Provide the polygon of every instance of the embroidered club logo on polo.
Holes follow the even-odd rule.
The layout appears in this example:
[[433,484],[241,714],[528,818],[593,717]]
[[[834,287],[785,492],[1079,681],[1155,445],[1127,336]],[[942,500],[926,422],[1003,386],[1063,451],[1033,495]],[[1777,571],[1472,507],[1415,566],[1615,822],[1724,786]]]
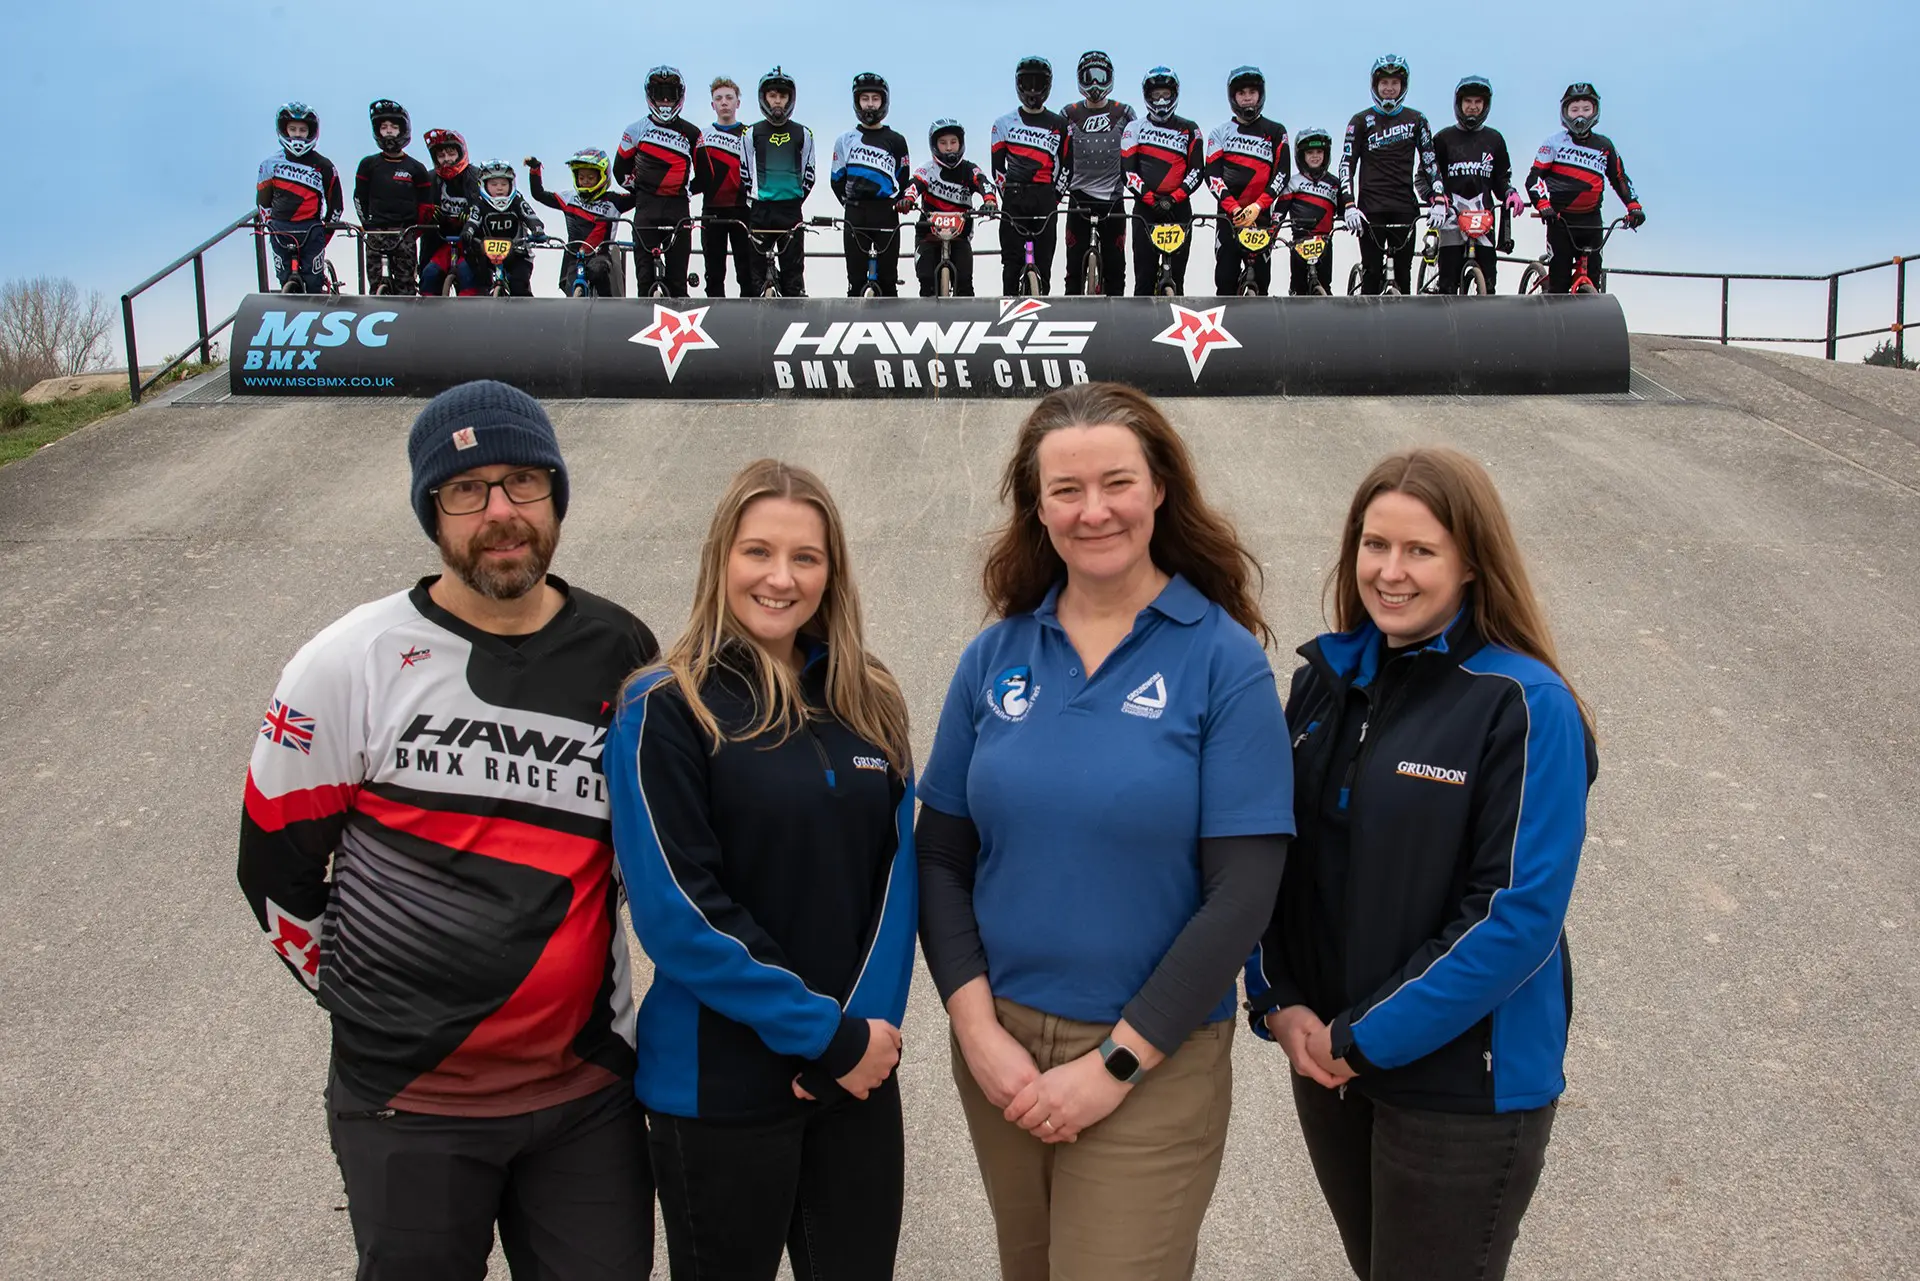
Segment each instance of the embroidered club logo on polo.
[[1034,683],[1031,667],[1020,666],[1005,670],[995,678],[990,703],[996,715],[1006,721],[1016,723],[1025,719],[1037,698],[1040,689]]
[[1122,705],[1123,713],[1148,719],[1159,719],[1166,709],[1168,696],[1163,674],[1156,671],[1150,678],[1127,695]]

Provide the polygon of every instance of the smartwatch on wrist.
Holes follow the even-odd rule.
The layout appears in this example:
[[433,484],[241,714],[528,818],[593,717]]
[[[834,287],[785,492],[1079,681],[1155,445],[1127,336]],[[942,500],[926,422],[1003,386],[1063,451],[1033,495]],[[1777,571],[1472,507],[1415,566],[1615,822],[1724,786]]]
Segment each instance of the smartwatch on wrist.
[[1099,1052],[1106,1071],[1118,1082],[1129,1085],[1136,1084],[1147,1074],[1135,1052],[1108,1037],[1101,1046]]

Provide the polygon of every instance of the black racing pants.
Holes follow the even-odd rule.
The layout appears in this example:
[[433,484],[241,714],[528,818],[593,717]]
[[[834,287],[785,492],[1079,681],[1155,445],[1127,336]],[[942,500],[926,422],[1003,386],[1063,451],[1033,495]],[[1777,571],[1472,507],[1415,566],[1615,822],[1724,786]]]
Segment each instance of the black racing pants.
[[874,268],[878,297],[897,297],[900,242],[900,227],[898,214],[891,200],[849,201],[845,208],[843,238],[849,297],[861,296],[867,286],[870,257]]
[[[937,276],[941,259],[943,242],[926,230],[924,222],[916,235],[916,273],[919,283],[919,297],[937,297]],[[967,233],[945,243],[953,275],[953,296],[974,297],[973,254],[970,238],[972,229],[970,224]]]
[[1547,220],[1547,240],[1549,251],[1549,292],[1566,293],[1571,289],[1578,257],[1583,248],[1589,253],[1587,276],[1599,288],[1602,284],[1602,256],[1599,250],[1605,225],[1602,215],[1597,211],[1591,213],[1565,215]]
[[1174,224],[1184,226],[1188,233],[1178,249],[1170,256],[1169,271],[1172,276],[1175,296],[1185,296],[1185,271],[1193,247],[1191,202],[1182,202],[1177,211],[1167,208],[1136,208],[1137,218],[1133,221],[1132,248],[1134,259],[1134,296],[1152,296],[1154,292],[1162,255],[1152,242],[1152,230],[1155,225]]
[[673,1277],[723,1278],[727,1281],[774,1281],[783,1252],[790,1258],[795,1281],[885,1281],[893,1276],[904,1199],[904,1144],[897,1074],[863,1101],[844,1096],[784,1121],[741,1124],[699,1121],[649,1111],[650,1143]]
[[[687,196],[664,197],[641,195],[636,198],[632,218],[635,231],[635,281],[638,297],[649,297],[663,262],[665,295],[678,298],[688,296],[688,268],[691,256],[690,205]],[[652,250],[661,246],[664,252],[657,259]]]
[[1386,260],[1391,256],[1394,284],[1401,294],[1412,293],[1411,267],[1415,252],[1416,228],[1412,214],[1387,216],[1378,227],[1370,221],[1364,231],[1358,237],[1362,269],[1361,294],[1370,296],[1384,293]]
[[[1216,233],[1216,267],[1215,278],[1216,292],[1223,296],[1236,296],[1239,292],[1242,264],[1249,255],[1237,239],[1241,230],[1223,213],[1213,225]],[[1254,276],[1257,293],[1263,297],[1269,293],[1272,271],[1272,252],[1285,246],[1270,246],[1269,251],[1254,255]],[[1273,228],[1270,213],[1264,211],[1251,226],[1271,232]]]
[[1026,270],[1026,243],[1032,241],[1034,268],[1039,281],[1038,295],[1048,295],[1051,290],[1051,272],[1059,235],[1058,199],[1052,189],[1029,187],[1009,188],[1003,199],[999,231],[1002,274],[1002,291],[1004,296],[1021,296],[1025,293],[1022,280]]
[[388,228],[366,227],[363,234],[369,292],[382,291],[394,295],[412,295],[418,292],[418,265],[415,240],[405,235],[406,228]]
[[496,1226],[515,1281],[631,1281],[649,1276],[653,1257],[653,1191],[643,1114],[624,1080],[579,1100],[516,1116],[472,1118],[367,1109],[335,1087],[330,1091],[329,1134],[344,1179],[358,1258],[357,1281],[477,1281],[485,1275]]
[[1070,196],[1065,229],[1065,293],[1071,296],[1084,295],[1088,246],[1098,237],[1098,257],[1101,287],[1099,292],[1107,296],[1124,296],[1126,288],[1125,253],[1127,226],[1123,201],[1117,196],[1109,201],[1097,201],[1086,197]]
[[1292,1075],[1295,1104],[1309,1156],[1355,1274],[1362,1281],[1498,1281],[1505,1276],[1520,1224],[1540,1179],[1555,1112],[1554,1106],[1500,1114],[1449,1113],[1375,1103],[1355,1088],[1331,1091],[1301,1076]]
[[748,212],[747,207],[720,207],[706,206],[702,216],[702,246],[704,262],[706,295],[711,298],[725,297],[725,274],[728,256],[731,250],[736,281],[741,297],[752,293],[752,258],[746,227]]
[[[755,231],[790,232],[778,249],[777,287],[783,297],[802,297],[806,295],[804,273],[805,233],[796,229],[804,221],[800,201],[763,201],[750,206],[749,224]],[[754,235],[749,249],[749,292],[758,296],[765,288],[766,260],[762,236]]]
[[[1436,261],[1439,291],[1443,294],[1457,294],[1465,271],[1468,246],[1464,241],[1459,244],[1439,246]],[[1485,277],[1488,293],[1494,292],[1498,260],[1497,248],[1490,245],[1473,245],[1473,256]]]

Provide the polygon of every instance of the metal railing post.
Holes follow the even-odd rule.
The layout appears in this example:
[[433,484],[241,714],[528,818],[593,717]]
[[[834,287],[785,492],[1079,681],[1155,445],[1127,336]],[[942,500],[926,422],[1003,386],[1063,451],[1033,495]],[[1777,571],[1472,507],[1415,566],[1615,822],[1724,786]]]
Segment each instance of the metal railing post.
[[205,364],[210,362],[208,321],[204,273],[203,254],[196,254],[193,259],[199,341],[199,355],[200,363]]
[[1906,262],[1904,257],[1897,257],[1892,260],[1896,270],[1896,314],[1893,329],[1893,340],[1897,367],[1904,368],[1904,315]]
[[1829,287],[1825,358],[1830,361],[1837,360],[1839,281],[1839,274],[1828,277]]
[[1728,345],[1730,330],[1730,277],[1722,276],[1721,305],[1721,345]]
[[266,240],[259,216],[255,214],[254,237],[258,287],[258,292],[264,293],[270,292]]
[[124,341],[127,359],[131,402],[137,405],[141,398],[141,390],[133,314],[133,299],[131,295],[123,295],[121,300],[123,313]]

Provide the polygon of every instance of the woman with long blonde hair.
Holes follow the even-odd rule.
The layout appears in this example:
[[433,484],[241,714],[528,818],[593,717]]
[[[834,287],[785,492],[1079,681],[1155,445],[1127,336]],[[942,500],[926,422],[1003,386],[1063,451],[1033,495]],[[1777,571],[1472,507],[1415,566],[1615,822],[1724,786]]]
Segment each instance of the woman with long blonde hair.
[[1272,922],[1247,973],[1254,1031],[1280,1043],[1292,1064],[1294,1101],[1309,1155],[1356,1275],[1366,1281],[1498,1281],[1541,1173],[1563,1077],[1572,987],[1564,924],[1585,833],[1587,796],[1598,766],[1585,710],[1567,682],[1498,492],[1480,464],[1450,448],[1417,448],[1383,458],[1357,487],[1328,584],[1335,630],[1303,645],[1288,704],[1299,828]]
[[912,832],[914,789],[905,703],[895,679],[865,649],[860,603],[839,511],[817,475],[786,463],[761,459],[740,471],[719,504],[703,547],[690,623],[662,662],[629,680],[604,750],[616,845],[636,932],[656,971],[638,1016],[636,1092],[646,1109],[672,1275],[772,1280],[786,1252],[798,1277],[890,1278],[904,1191],[903,1128],[895,1069],[913,958],[918,886]]

